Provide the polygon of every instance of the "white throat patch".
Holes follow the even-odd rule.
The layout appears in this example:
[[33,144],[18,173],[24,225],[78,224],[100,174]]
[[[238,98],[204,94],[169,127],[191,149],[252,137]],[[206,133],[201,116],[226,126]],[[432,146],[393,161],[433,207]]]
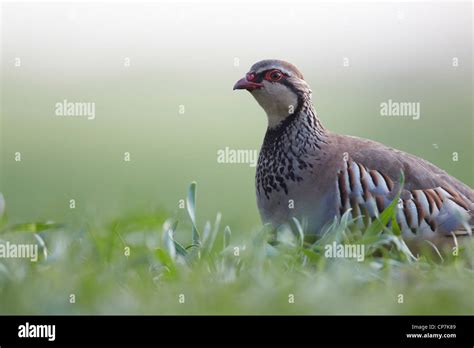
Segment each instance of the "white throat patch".
[[251,92],[254,97],[267,114],[269,128],[273,128],[279,124],[290,115],[293,114],[296,109],[298,101],[298,97],[291,89],[280,83],[272,83],[267,81],[263,81],[264,87],[261,89],[257,89]]

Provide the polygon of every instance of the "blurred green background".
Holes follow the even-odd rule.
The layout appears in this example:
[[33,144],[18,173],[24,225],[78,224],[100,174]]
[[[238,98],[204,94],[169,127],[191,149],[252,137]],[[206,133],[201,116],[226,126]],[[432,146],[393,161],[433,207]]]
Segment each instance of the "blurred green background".
[[[232,86],[256,60],[268,58],[286,59],[299,67],[313,90],[314,103],[324,125],[334,132],[370,138],[412,153],[431,161],[473,187],[472,50],[471,3],[430,3],[340,4],[298,2],[294,4],[242,3],[225,5],[214,2],[163,4],[83,4],[73,3],[4,4],[2,14],[1,192],[5,194],[10,221],[108,219],[127,211],[163,209],[171,213],[178,211],[178,200],[184,198],[187,185],[194,179],[199,183],[199,220],[222,211],[225,224],[237,223],[245,230],[259,225],[254,189],[255,169],[245,164],[217,164],[217,150],[227,147],[238,149],[259,149],[266,129],[266,116],[248,93],[232,91]],[[389,100],[421,102],[421,119],[380,117],[380,104]],[[55,104],[65,99],[74,102],[95,102],[96,119],[54,116]],[[131,162],[123,162],[124,152],[131,152]],[[13,161],[17,150],[22,156],[22,162]],[[76,210],[69,209],[69,201],[76,199]],[[452,161],[452,152],[459,152],[459,161]],[[453,56],[458,58],[460,66],[452,67]],[[349,58],[349,67],[343,67],[343,57]],[[14,67],[17,56],[21,59],[21,67]],[[130,67],[123,67],[126,56],[130,59]],[[179,105],[185,105],[185,114],[179,114]]]

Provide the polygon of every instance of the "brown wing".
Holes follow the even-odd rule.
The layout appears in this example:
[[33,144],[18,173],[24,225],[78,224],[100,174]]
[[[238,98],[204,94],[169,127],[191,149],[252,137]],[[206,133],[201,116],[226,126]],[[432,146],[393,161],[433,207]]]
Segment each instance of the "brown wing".
[[350,136],[340,136],[334,135],[334,141],[341,152],[346,151],[353,160],[369,168],[382,172],[395,182],[398,182],[401,169],[404,173],[405,177],[405,187],[407,190],[428,189],[439,187],[446,187],[457,192],[466,198],[472,207],[474,203],[474,191],[468,186],[439,168],[427,161],[416,156],[394,149],[373,141]]

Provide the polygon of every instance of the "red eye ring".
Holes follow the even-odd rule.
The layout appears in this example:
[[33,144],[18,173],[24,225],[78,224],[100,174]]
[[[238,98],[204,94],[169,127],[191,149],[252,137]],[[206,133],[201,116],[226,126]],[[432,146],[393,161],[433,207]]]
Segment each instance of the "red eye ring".
[[268,71],[265,75],[265,79],[269,81],[275,82],[280,80],[282,79],[284,75],[280,70],[276,69]]

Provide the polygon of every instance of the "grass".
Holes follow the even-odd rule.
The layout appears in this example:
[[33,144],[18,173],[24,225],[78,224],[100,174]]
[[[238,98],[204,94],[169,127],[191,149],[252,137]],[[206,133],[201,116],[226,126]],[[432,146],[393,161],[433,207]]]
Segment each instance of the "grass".
[[[22,224],[9,224],[5,215],[0,225],[0,239],[12,243],[37,243],[40,247],[40,258],[36,263],[25,259],[0,259],[0,314],[470,314],[474,313],[472,294],[474,283],[472,242],[463,246],[457,256],[447,254],[441,259],[435,252],[416,257],[412,255],[400,237],[395,223],[392,228],[384,227],[393,219],[394,203],[364,231],[353,229],[348,213],[330,226],[322,237],[314,243],[304,242],[304,225],[295,219],[290,226],[275,231],[267,225],[249,234],[239,230],[239,226],[221,226],[221,213],[203,224],[196,220],[196,183],[189,186],[186,202],[188,219],[172,217],[161,211],[150,214],[128,214],[106,224],[94,224],[94,220],[82,226],[64,225],[51,222]],[[365,246],[364,260],[360,263],[354,259],[325,257],[325,246],[334,242],[348,245],[359,244]],[[266,243],[276,239],[278,243]]]

